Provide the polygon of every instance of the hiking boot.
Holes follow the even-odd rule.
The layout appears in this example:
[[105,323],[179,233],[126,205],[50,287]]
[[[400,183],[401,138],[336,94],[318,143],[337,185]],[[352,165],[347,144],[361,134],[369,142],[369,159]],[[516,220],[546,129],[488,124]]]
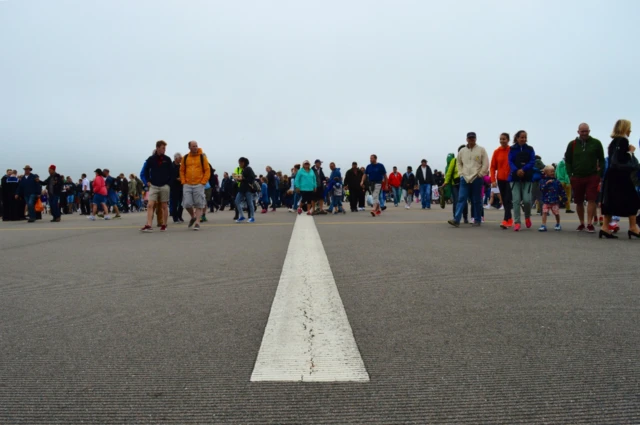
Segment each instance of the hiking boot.
[[142,232],[153,232],[153,228],[151,226],[147,225],[144,226],[144,227],[139,230]]

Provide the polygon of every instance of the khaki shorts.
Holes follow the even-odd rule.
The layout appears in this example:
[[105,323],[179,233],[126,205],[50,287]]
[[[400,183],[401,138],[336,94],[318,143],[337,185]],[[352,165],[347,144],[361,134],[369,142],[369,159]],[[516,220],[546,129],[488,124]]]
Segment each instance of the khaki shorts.
[[170,194],[170,190],[169,185],[159,186],[150,185],[148,200],[150,202],[158,202],[165,203],[169,201]]

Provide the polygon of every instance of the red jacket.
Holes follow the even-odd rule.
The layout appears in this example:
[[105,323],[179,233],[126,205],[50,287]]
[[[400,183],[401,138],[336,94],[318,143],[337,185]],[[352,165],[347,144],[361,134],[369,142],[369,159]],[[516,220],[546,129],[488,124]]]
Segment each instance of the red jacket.
[[402,174],[398,173],[390,173],[388,179],[389,185],[392,187],[397,188],[401,186],[402,178]]

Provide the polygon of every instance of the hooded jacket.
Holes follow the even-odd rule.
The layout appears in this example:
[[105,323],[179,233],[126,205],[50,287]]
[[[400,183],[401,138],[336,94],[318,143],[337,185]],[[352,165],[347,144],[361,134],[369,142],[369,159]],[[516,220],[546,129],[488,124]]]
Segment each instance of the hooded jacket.
[[454,156],[450,161],[447,166],[447,172],[446,172],[444,184],[460,185],[458,170],[457,167],[457,160]]
[[[535,165],[535,152],[533,148],[527,144],[521,145],[519,143],[515,143],[510,147],[509,158],[509,162],[511,173],[509,177],[509,181],[518,182],[531,182],[533,178],[533,169]],[[522,178],[515,173],[522,168],[525,174]]]
[[491,182],[495,183],[498,181],[508,181],[511,172],[509,163],[509,159],[510,147],[508,146],[504,147],[500,146],[494,151],[492,156],[490,168],[490,172]]
[[563,160],[557,164],[556,175],[557,179],[562,183],[565,184],[569,184],[570,182],[569,176],[568,176],[566,168],[565,161]]
[[540,188],[542,195],[542,202],[549,205],[558,204],[561,202],[567,202],[567,197],[563,187],[560,181],[555,178],[543,177],[540,183]]
[[194,155],[190,153],[184,155],[182,161],[180,169],[180,179],[182,184],[197,185],[206,185],[210,177],[210,168],[208,160],[201,148],[198,148],[197,154]]
[[295,187],[301,191],[307,192],[310,191],[315,191],[317,187],[317,178],[316,174],[313,169],[309,169],[307,172],[303,167],[296,173],[296,178]]

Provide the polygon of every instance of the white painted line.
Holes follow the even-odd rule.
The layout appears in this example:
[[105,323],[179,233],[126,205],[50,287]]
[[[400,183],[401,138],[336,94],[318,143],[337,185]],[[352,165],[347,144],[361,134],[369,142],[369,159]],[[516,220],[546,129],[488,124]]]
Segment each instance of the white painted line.
[[313,218],[305,215],[300,215],[296,219],[279,283],[251,379],[252,382],[265,381],[342,381],[369,382],[369,377],[357,346],[324,249]]

